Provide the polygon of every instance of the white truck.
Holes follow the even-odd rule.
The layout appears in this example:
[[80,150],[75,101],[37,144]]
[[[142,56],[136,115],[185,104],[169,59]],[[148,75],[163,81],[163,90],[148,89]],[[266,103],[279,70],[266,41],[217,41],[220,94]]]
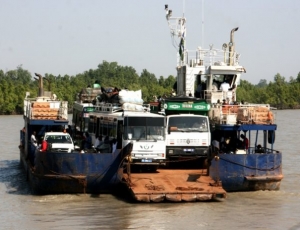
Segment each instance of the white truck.
[[69,133],[61,132],[46,132],[44,135],[44,140],[47,141],[48,144],[48,148],[52,150],[50,151],[65,152],[69,153],[73,151],[74,151],[75,147],[74,143]]

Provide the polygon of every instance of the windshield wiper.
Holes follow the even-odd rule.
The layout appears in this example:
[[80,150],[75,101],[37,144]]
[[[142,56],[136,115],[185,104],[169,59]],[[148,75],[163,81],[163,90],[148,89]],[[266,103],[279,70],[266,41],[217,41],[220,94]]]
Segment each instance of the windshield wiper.
[[145,131],[142,133],[141,133],[140,137],[135,141],[139,141],[143,136],[144,134],[145,136]]
[[157,139],[152,135],[149,136],[153,138],[156,143],[157,141]]

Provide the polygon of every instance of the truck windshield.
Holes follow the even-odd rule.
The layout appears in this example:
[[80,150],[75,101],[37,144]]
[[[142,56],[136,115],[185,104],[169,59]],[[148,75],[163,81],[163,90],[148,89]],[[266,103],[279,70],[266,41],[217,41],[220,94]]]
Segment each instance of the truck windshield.
[[165,123],[164,117],[155,118],[151,117],[128,117],[124,122],[124,139],[127,140],[153,140],[151,141],[163,140],[165,139],[164,128],[164,121]]
[[169,117],[168,122],[168,130],[171,132],[208,132],[208,125],[207,118],[203,117],[199,117],[195,116],[191,117],[192,116],[179,116],[177,117]]

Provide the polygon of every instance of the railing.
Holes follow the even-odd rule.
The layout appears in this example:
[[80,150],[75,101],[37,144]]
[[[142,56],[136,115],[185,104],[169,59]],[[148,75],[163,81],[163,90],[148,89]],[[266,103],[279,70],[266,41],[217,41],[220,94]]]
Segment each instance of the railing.
[[273,149],[261,147],[259,150],[257,147],[249,147],[249,149],[247,151],[248,154],[261,154],[259,153],[266,154],[274,154],[279,153],[278,151]]
[[178,53],[177,60],[177,66],[181,66],[186,64],[191,66],[192,67],[196,66],[197,65],[202,66],[215,65],[224,66],[229,65],[229,57],[231,57],[232,61],[232,65],[234,66],[239,64],[239,55],[235,52],[231,52],[218,49],[212,49],[207,49],[189,50],[185,50],[184,52],[184,56],[183,61]]
[[100,103],[95,106],[95,111],[98,112],[102,112],[111,113],[116,112],[122,110],[122,108],[119,104],[105,103]]
[[122,104],[104,103],[100,103],[95,106],[95,111],[98,112],[112,113],[122,111],[127,111],[146,112],[150,112],[150,104],[146,104],[140,105],[132,103],[124,103],[122,106]]

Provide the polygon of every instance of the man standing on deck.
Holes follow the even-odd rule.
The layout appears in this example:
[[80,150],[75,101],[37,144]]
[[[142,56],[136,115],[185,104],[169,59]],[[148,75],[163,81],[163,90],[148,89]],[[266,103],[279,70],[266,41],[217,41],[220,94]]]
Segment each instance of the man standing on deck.
[[233,91],[235,90],[236,86],[237,85],[233,85],[233,87],[230,87],[230,83],[229,85],[228,80],[226,80],[221,84],[220,89],[223,93],[223,98],[229,98],[231,103],[232,99]]
[[31,144],[35,147],[37,147],[36,133],[36,131],[33,131],[33,132],[31,136]]
[[30,161],[33,167],[34,165],[35,151],[37,147],[36,132],[37,131],[33,131],[32,135],[31,136],[31,149],[29,153],[29,157],[28,155]]
[[249,146],[249,141],[247,137],[243,134],[241,134],[241,138],[243,139],[242,144],[244,149],[248,150]]

